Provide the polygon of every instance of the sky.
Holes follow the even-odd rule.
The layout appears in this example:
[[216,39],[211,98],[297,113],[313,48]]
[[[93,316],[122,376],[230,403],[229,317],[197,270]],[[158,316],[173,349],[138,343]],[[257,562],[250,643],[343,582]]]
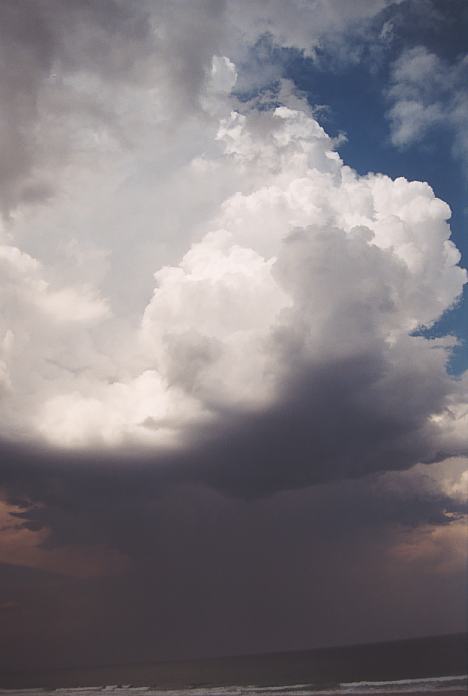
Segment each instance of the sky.
[[67,0],[8,0],[0,4],[0,55],[0,668],[27,669],[290,650],[466,631],[466,517],[468,510],[467,196],[468,192],[468,5],[456,0]]

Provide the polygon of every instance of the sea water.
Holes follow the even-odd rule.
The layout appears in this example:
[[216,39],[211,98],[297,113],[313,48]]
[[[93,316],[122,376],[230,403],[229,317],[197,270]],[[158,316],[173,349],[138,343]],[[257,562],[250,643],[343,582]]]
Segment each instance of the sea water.
[[12,672],[0,676],[0,696],[113,696],[236,696],[244,694],[251,696],[337,696],[350,694],[354,696],[421,694],[429,693],[440,696],[464,696],[468,694],[467,659],[467,634],[456,635],[304,651],[186,661],[160,662],[99,667],[80,667],[72,669],[31,673]]

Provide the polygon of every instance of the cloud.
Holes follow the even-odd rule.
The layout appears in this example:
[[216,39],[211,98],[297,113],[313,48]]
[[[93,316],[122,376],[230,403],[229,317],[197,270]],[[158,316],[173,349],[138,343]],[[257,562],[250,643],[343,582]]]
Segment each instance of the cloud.
[[[6,565],[36,568],[56,573],[85,578],[98,576],[102,574],[115,574],[123,571],[126,564],[126,558],[107,547],[90,544],[86,546],[72,546],[62,545],[58,548],[47,548],[48,531],[42,522],[33,520],[38,508],[30,507],[26,509],[0,501],[0,565]],[[0,610],[16,606],[11,602],[0,606]]]
[[[465,397],[464,381],[451,378],[445,370],[452,339],[427,340],[413,332],[436,321],[459,297],[466,279],[446,221],[451,212],[426,184],[370,174],[362,178],[341,162],[329,138],[300,100],[301,110],[283,106],[261,111],[250,107],[211,117],[218,126],[203,134],[209,148],[202,154],[189,151],[177,169],[198,189],[185,199],[187,207],[198,205],[197,191],[217,180],[208,208],[204,206],[182,242],[188,248],[178,263],[164,265],[154,272],[155,290],[129,317],[112,297],[112,287],[124,292],[118,265],[99,284],[97,276],[78,287],[43,279],[48,265],[7,244],[2,252],[14,288],[5,296],[12,305],[4,325],[4,439],[17,439],[73,449],[115,448],[165,458],[169,449],[183,470],[194,446],[200,459],[199,476],[214,480],[245,479],[243,486],[258,492],[388,468],[399,468],[463,452],[466,445],[461,426]],[[104,255],[132,253],[134,239],[117,237]],[[457,427],[460,435],[451,440],[445,434]],[[150,244],[152,232],[149,222],[144,243]],[[56,214],[48,205],[43,214]],[[229,452],[220,455],[229,440]]]
[[[168,2],[23,2],[0,6],[3,68],[0,78],[2,96],[0,194],[3,217],[0,232],[0,564],[0,608],[6,623],[0,644],[5,665],[44,664],[50,659],[71,663],[79,650],[83,661],[263,650],[388,637],[460,629],[460,599],[465,591],[460,537],[466,506],[467,374],[454,378],[446,372],[454,337],[431,339],[419,334],[458,301],[467,278],[449,228],[450,211],[426,183],[372,173],[362,177],[344,163],[306,100],[282,74],[289,49],[313,57],[320,46],[340,46],[340,59],[354,60],[348,36],[362,34],[388,2],[361,2],[262,2]],[[418,52],[395,67],[391,99],[405,101],[424,70],[436,76],[428,93],[442,89],[440,60]],[[435,595],[441,602],[426,612]]]
[[[16,84],[4,83],[17,94],[34,94],[34,105],[10,120],[9,138],[35,155],[9,181],[0,253],[3,272],[0,371],[3,442],[48,451],[51,457],[130,457],[174,467],[178,474],[247,496],[455,456],[466,453],[466,378],[454,379],[445,370],[454,338],[427,339],[414,333],[432,324],[459,299],[466,278],[450,236],[448,205],[436,198],[428,184],[372,174],[361,177],[343,163],[305,101],[283,79],[272,104],[271,91],[242,102],[231,91],[247,75],[245,64],[258,39],[268,33],[275,46],[310,51],[326,36],[346,31],[348,19],[362,28],[386,3],[352,3],[342,16],[334,3],[295,3],[286,14],[281,3],[192,4],[176,14],[171,3],[132,6],[110,1],[101,4],[35,5],[36,21],[45,31],[36,35],[22,34],[22,5],[6,8],[11,36],[21,32],[6,61],[19,54],[25,63]],[[421,51],[396,67],[394,90],[402,97],[424,69],[436,74],[433,57]],[[24,188],[35,174],[54,183],[47,195],[25,196]],[[44,150],[36,140],[24,140],[22,132],[44,135]],[[70,40],[64,41],[64,26],[70,27]]]
[[391,84],[387,94],[391,105],[388,114],[390,122],[392,142],[396,145],[402,147],[419,142],[434,128],[439,127],[449,131],[453,139],[453,153],[465,163],[468,153],[468,145],[463,117],[468,107],[468,93],[466,89],[466,75],[468,67],[467,57],[463,56],[452,63],[447,62],[423,46],[416,46],[404,51],[393,64],[391,75]]
[[[340,3],[290,2],[286,13],[280,1],[271,0],[267,3],[197,1],[185,4],[183,11],[166,0],[128,4],[119,0],[104,0],[99,3],[72,1],[66,4],[51,0],[38,3],[23,0],[1,7],[2,65],[0,91],[4,107],[0,121],[2,160],[0,172],[0,201],[3,213],[8,214],[19,205],[33,205],[53,197],[57,187],[57,174],[78,157],[83,159],[91,148],[96,162],[98,153],[124,142],[128,145],[138,141],[138,131],[145,126],[178,123],[191,114],[203,111],[202,102],[214,55],[220,55],[222,46],[234,60],[246,63],[248,51],[266,31],[279,46],[293,46],[309,52],[326,34],[340,32],[372,17],[388,4],[383,0],[351,4],[344,9]],[[274,68],[273,75],[279,78],[281,71]]]

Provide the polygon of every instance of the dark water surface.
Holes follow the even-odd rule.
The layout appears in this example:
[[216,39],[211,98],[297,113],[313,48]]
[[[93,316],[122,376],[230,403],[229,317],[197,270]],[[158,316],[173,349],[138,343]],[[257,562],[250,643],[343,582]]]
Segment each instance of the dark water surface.
[[[176,662],[143,663],[123,666],[87,667],[41,672],[9,672],[0,675],[0,689],[59,689],[76,694],[76,687],[99,687],[115,685],[104,690],[108,696],[116,692],[121,696],[143,696],[165,688],[174,691],[191,689],[191,693],[224,694],[237,693],[272,693],[271,686],[278,696],[288,693],[300,695],[313,692],[332,693],[420,693],[428,691],[466,693],[466,680],[459,677],[467,674],[468,634],[451,635],[364,645],[318,649],[314,650]],[[87,696],[90,690],[84,688],[80,695]]]

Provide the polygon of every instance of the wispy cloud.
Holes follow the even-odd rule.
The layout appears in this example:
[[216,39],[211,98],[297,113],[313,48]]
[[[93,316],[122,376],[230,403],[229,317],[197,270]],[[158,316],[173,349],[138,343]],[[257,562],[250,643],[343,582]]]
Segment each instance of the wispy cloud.
[[466,114],[468,110],[468,91],[467,87],[468,65],[468,56],[463,56],[453,63],[448,63],[423,46],[417,46],[403,52],[392,66],[391,83],[387,95],[391,105],[388,113],[391,129],[392,142],[397,146],[402,147],[420,142],[435,128],[442,128],[449,132],[452,138],[454,156],[461,159],[466,168],[468,160],[468,145],[466,123]]

